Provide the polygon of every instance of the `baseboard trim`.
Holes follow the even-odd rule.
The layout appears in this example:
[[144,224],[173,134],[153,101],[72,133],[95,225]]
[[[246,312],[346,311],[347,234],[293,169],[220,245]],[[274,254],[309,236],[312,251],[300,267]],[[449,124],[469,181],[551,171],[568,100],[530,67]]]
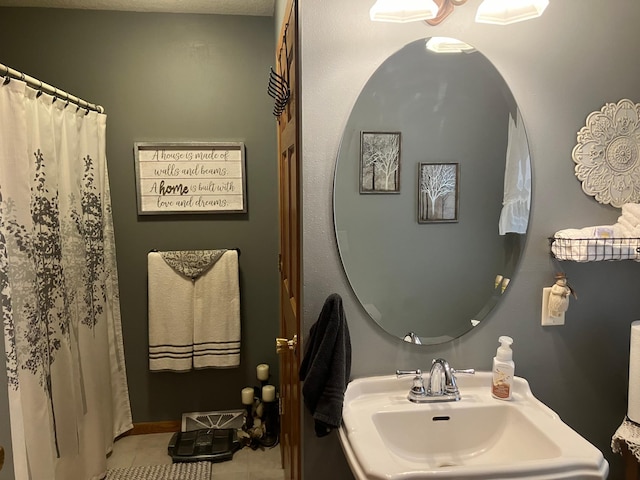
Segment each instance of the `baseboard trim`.
[[150,422],[134,423],[132,429],[124,433],[122,436],[136,435],[158,433],[179,432],[181,428],[181,421],[161,421],[159,422]]

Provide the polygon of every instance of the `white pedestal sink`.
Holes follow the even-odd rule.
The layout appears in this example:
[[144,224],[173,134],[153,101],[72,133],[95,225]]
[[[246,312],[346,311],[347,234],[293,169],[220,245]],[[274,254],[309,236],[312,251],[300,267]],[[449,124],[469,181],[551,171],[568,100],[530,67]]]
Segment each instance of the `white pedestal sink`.
[[608,465],[601,452],[563,422],[558,415],[534,397],[525,379],[515,377],[512,401],[495,400],[490,394],[491,372],[479,372],[474,375],[456,377],[462,399],[456,402],[429,403],[417,404],[408,401],[407,396],[412,380],[408,378],[397,379],[395,375],[357,379],[349,383],[345,396],[342,425],[339,431],[340,440],[349,465],[358,480],[384,479],[389,480],[429,479],[484,480],[512,479],[563,480],[607,479]]

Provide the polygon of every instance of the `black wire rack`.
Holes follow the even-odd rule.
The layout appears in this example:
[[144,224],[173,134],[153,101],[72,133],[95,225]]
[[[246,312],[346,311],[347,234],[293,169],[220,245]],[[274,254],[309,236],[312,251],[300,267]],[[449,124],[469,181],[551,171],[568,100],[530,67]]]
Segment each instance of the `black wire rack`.
[[640,238],[566,238],[553,236],[549,240],[551,253],[554,258],[561,260],[580,262],[631,260],[640,261]]

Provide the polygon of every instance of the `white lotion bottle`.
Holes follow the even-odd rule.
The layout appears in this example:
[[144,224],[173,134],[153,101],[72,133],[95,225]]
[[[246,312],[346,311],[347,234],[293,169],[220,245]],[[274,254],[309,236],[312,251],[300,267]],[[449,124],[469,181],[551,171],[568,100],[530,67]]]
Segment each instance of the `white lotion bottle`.
[[491,392],[494,398],[505,400],[510,400],[512,395],[512,388],[515,369],[515,365],[512,359],[512,353],[511,346],[513,342],[513,338],[506,336],[499,337],[500,346],[497,350],[496,356],[493,359],[493,374]]

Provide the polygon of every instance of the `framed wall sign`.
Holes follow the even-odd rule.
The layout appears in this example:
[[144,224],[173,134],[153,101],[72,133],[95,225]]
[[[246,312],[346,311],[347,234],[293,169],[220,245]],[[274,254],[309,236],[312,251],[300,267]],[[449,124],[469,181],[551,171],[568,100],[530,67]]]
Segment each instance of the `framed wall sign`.
[[243,142],[179,143],[160,143],[138,142],[134,145],[138,214],[217,213],[246,213],[245,147]]

